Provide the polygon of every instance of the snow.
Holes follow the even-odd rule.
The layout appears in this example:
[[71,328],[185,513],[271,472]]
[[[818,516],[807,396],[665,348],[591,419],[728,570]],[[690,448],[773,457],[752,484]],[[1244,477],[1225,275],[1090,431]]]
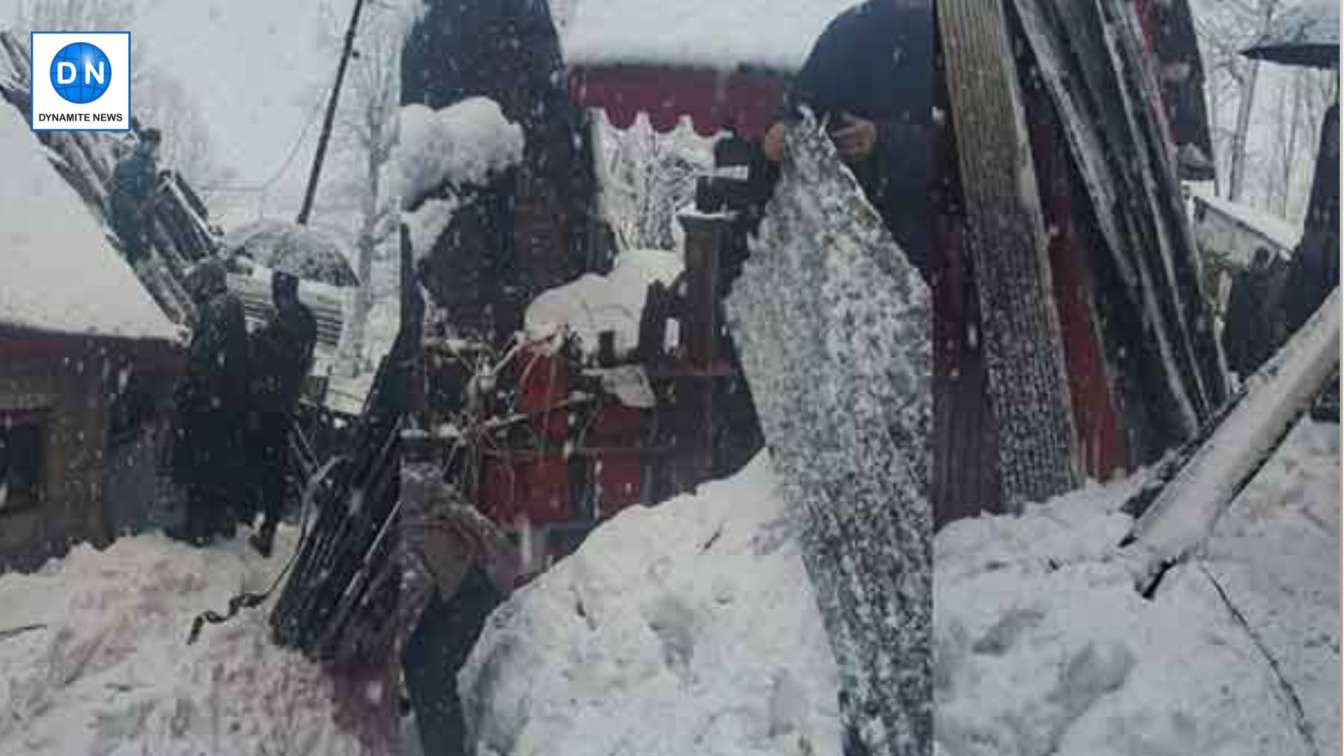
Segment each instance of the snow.
[[669,286],[683,270],[683,262],[679,254],[661,250],[629,250],[619,254],[609,275],[587,274],[572,282],[542,293],[530,304],[525,313],[525,328],[533,336],[543,336],[554,332],[557,328],[566,327],[577,337],[586,353],[597,353],[601,331],[615,331],[615,347],[618,354],[626,353],[638,346],[640,321],[649,285],[658,280]]
[[[0,627],[0,752],[37,756],[75,754],[180,756],[277,753],[343,756],[360,752],[356,742],[335,726],[328,682],[315,667],[298,655],[271,646],[264,610],[247,611],[227,625],[207,625],[196,645],[184,645],[192,617],[206,609],[222,610],[234,592],[265,589],[283,562],[259,560],[241,538],[212,549],[192,549],[155,534],[119,540],[102,553],[85,544],[34,574],[0,576],[0,605],[5,607]],[[286,555],[293,546],[294,530],[281,529],[276,553]],[[5,628],[40,623],[45,627],[5,639]]]
[[351,267],[350,256],[343,238],[338,234],[328,230],[273,218],[266,218],[229,230],[220,241],[221,247],[235,254],[246,254],[265,270],[266,278],[272,270],[288,273],[306,281],[320,282],[339,287],[352,287],[360,285],[357,276]]
[[400,185],[394,195],[413,205],[427,195],[438,191],[446,181],[456,187],[467,185],[484,185],[490,175],[518,164],[522,158],[525,141],[521,127],[507,120],[496,102],[484,97],[473,97],[436,111],[420,104],[405,105],[400,112],[400,141],[395,150],[394,162],[399,166]]
[[1264,45],[1339,45],[1340,17],[1338,0],[1305,0],[1297,5],[1288,9],[1274,24],[1275,28],[1267,36]]
[[[934,540],[936,753],[945,756],[1284,755],[1338,753],[1340,452],[1338,426],[1303,421],[1225,516],[1205,549],[1171,571],[1151,602],[1139,596],[1115,546],[1133,524],[1120,505],[1143,484],[1144,474],[1028,507],[1022,515],[963,520],[945,527]],[[566,754],[809,754],[840,756],[837,679],[812,588],[805,578],[795,529],[781,501],[770,461],[762,455],[737,476],[653,508],[630,508],[597,530],[578,552],[514,596],[491,619],[458,682],[482,756],[546,754],[550,743],[566,743]],[[1218,593],[1215,579],[1249,623],[1241,626]],[[1293,696],[1301,701],[1306,723],[1299,726]],[[1286,684],[1270,669],[1274,657]]]
[[[1197,201],[1276,244],[1284,254],[1291,252],[1302,237],[1303,227],[1271,213],[1219,197],[1211,191],[1195,187],[1190,187],[1190,194]],[[1253,250],[1227,250],[1241,252],[1238,262],[1249,264]]]
[[1320,753],[1340,753],[1338,718],[1339,664],[1339,606],[1340,454],[1338,426],[1305,422],[1296,427],[1287,442],[1293,453],[1276,456],[1221,519],[1200,557],[1274,656],[1289,680],[1303,693],[1302,702]]
[[458,200],[445,198],[435,198],[425,202],[413,212],[403,213],[403,221],[408,227],[414,258],[418,261],[428,256],[436,243],[450,224],[459,205]]
[[854,0],[681,0],[673,4],[662,0],[574,0],[557,4],[553,10],[566,64],[588,66],[643,64],[733,71],[745,66],[792,73],[801,67],[814,43],[831,20],[858,2]]
[[564,742],[566,756],[622,753],[646,756],[838,754],[839,733],[835,669],[798,550],[766,459],[762,456],[733,479],[704,486],[700,495],[678,498],[661,507],[629,509],[593,534],[580,552],[543,575],[493,616],[459,679],[468,721],[477,724],[471,741],[481,756],[545,754]]
[[178,332],[142,286],[73,189],[56,172],[18,110],[0,106],[0,165],[4,165],[4,180],[0,182],[0,325],[56,333],[176,341]]

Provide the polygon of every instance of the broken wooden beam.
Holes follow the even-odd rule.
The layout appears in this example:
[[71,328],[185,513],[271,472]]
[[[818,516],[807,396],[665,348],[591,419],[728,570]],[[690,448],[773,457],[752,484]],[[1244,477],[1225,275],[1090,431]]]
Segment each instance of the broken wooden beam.
[[1125,544],[1140,590],[1148,594],[1167,568],[1185,558],[1205,541],[1225,509],[1253,478],[1339,368],[1340,356],[1341,315],[1339,291],[1337,287],[1308,323],[1248,381],[1243,395],[1207,433],[1207,439],[1191,450],[1136,523]]

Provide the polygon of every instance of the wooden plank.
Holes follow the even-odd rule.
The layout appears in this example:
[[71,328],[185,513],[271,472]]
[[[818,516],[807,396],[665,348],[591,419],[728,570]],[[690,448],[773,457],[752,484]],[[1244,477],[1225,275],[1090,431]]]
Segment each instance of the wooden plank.
[[1059,322],[1052,289],[1043,220],[1014,61],[1008,38],[1004,9],[999,0],[938,0],[939,25],[968,219],[967,230],[982,318],[982,339],[988,370],[990,396],[998,427],[998,443],[1004,499],[1012,508],[1078,487],[1081,477]]
[[1140,319],[1142,335],[1130,357],[1149,363],[1143,394],[1169,443],[1190,438],[1226,395],[1218,349],[1210,331],[1212,320],[1199,290],[1197,270],[1200,262],[1182,208],[1178,208],[1175,176],[1158,118],[1155,87],[1141,60],[1131,8],[1106,0],[1012,0],[1035,70],[1045,85],[1064,128],[1070,151],[1091,203],[1092,216],[1123,285],[1105,296],[1124,297]]

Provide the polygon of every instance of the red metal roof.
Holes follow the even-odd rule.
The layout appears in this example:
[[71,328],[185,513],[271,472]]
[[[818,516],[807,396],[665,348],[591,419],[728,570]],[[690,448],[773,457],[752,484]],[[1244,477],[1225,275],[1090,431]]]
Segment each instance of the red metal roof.
[[570,76],[571,91],[576,101],[586,107],[604,110],[611,123],[618,128],[628,128],[640,113],[645,113],[656,130],[664,133],[675,129],[683,117],[689,118],[695,131],[702,136],[710,136],[730,128],[746,139],[759,138],[778,117],[787,91],[787,79],[779,74],[744,71],[727,73],[712,70],[649,66],[573,67]]

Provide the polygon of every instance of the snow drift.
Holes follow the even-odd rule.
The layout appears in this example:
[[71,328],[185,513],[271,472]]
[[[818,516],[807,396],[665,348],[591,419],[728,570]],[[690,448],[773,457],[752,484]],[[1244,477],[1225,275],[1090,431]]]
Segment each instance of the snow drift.
[[[1106,756],[1110,754],[1303,754],[1337,752],[1339,449],[1336,427],[1303,422],[1236,503],[1197,559],[1172,571],[1153,601],[1141,599],[1114,548],[1133,524],[1119,507],[1142,482],[1141,476],[1030,507],[1021,517],[988,517],[951,524],[935,541],[936,752],[948,756]],[[629,509],[599,529],[582,548],[496,611],[458,682],[480,756],[567,754],[840,754],[836,670],[768,460],[762,456],[738,476],[652,509]]]
[[[0,753],[61,756],[72,754],[180,756],[281,753],[297,755],[338,756],[360,753],[359,745],[336,726],[328,681],[306,659],[271,645],[264,612],[248,612],[229,624],[207,627],[197,645],[184,645],[191,619],[202,609],[220,609],[236,591],[265,589],[280,566],[279,560],[262,562],[241,539],[217,548],[196,550],[154,535],[122,539],[102,553],[84,545],[35,574],[0,576]],[[293,530],[281,531],[280,554],[292,546]],[[44,626],[6,638],[5,629],[36,624]]]
[[700,496],[683,497],[658,508],[641,508],[619,516],[593,534],[580,552],[551,570],[494,614],[459,681],[479,756],[563,753],[569,756],[608,754],[671,755],[754,754],[774,756],[828,752],[840,736],[836,700],[837,674],[798,551],[765,458],[759,458],[734,479],[705,486]]

